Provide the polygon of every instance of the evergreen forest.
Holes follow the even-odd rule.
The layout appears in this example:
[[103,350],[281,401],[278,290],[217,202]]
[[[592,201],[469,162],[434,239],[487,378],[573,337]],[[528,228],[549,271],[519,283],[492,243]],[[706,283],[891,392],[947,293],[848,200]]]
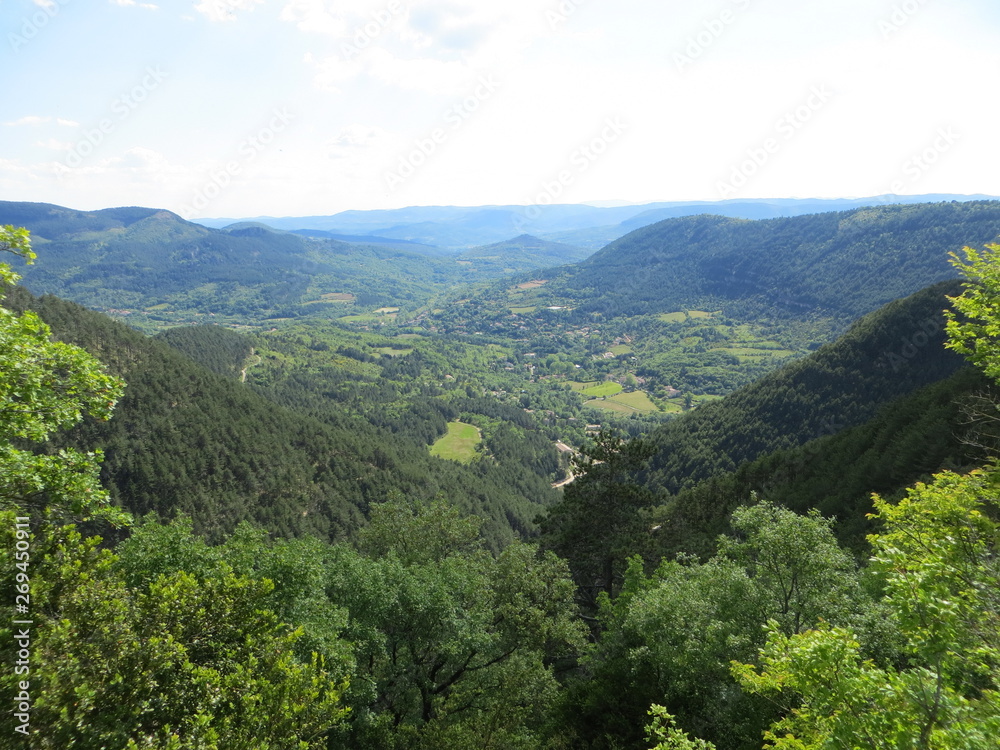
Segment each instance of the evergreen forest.
[[0,646],[0,745],[45,750],[647,750],[993,749],[1000,734],[1000,509],[997,505],[1000,384],[1000,202],[973,201],[868,207],[759,221],[708,215],[670,218],[638,228],[595,251],[526,235],[457,253],[244,223],[211,230],[161,210],[134,207],[85,212],[44,204],[0,202],[0,394]]

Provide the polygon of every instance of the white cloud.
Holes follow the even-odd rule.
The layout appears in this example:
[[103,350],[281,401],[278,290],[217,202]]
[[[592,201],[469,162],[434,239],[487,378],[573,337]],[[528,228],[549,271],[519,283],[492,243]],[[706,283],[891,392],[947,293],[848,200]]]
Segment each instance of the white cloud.
[[356,159],[364,152],[378,148],[393,138],[386,131],[379,127],[357,123],[353,123],[340,129],[335,136],[328,140],[325,145],[328,156],[334,159],[346,158],[351,159]]
[[428,58],[402,59],[382,48],[371,51],[366,59],[371,75],[382,82],[402,89],[427,92],[432,94],[455,95],[461,94],[471,81],[475,80],[477,72],[462,61],[445,61]]
[[236,20],[238,11],[252,11],[255,6],[262,4],[265,0],[200,0],[193,8],[213,22],[228,22]]
[[36,126],[45,124],[51,121],[51,117],[35,116],[26,116],[16,120],[2,123],[7,126]]
[[338,56],[334,56],[321,59],[317,59],[310,53],[306,53],[304,61],[315,68],[314,83],[318,88],[333,93],[337,93],[341,91],[340,85],[345,82],[354,78],[362,72],[361,66],[356,62],[350,62]]
[[124,7],[139,7],[150,10],[158,10],[159,6],[155,4],[143,3],[137,3],[136,0],[109,0],[111,4]]
[[289,0],[281,11],[280,20],[295,23],[300,31],[327,35],[339,38],[348,36],[348,24],[342,11],[333,11],[326,8],[327,3],[322,0]]
[[64,127],[79,127],[80,123],[76,121],[68,119],[62,118],[57,118],[56,121],[57,124]]
[[35,145],[42,148],[55,151],[65,152],[70,150],[74,144],[70,142],[60,141],[54,138],[50,138],[46,140],[36,142]]

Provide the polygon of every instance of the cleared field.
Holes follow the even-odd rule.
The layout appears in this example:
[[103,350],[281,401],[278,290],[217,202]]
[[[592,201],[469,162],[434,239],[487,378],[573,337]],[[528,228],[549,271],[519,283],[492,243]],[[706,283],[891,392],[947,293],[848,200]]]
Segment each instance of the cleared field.
[[617,356],[628,354],[632,353],[634,351],[631,346],[622,344],[611,347],[608,351]]
[[795,354],[795,352],[785,349],[757,348],[749,347],[728,347],[722,350],[737,357],[742,361],[762,359],[763,358],[777,358],[791,356]]
[[356,295],[349,293],[327,293],[321,295],[321,300],[331,302],[338,302],[353,303],[356,299]]
[[531,313],[537,310],[537,306],[526,306],[524,307],[511,307],[510,309],[512,313],[519,314],[524,314]]
[[373,350],[377,353],[394,357],[399,357],[404,356],[413,352],[413,348],[403,349],[399,349],[391,347],[378,347]]
[[448,427],[448,432],[431,446],[430,451],[432,455],[445,459],[465,463],[471,462],[476,455],[476,447],[481,441],[481,432],[475,426],[459,422],[449,422]]
[[610,381],[606,381],[595,385],[590,385],[582,389],[581,393],[585,396],[593,398],[598,398],[614,396],[622,392],[623,388],[620,384]]
[[658,316],[661,321],[674,323],[681,322],[685,322],[687,319],[687,313],[683,312],[675,312],[671,313],[665,313]]
[[378,322],[383,323],[390,321],[395,320],[396,314],[385,314],[363,313],[361,314],[344,316],[337,318],[338,321],[352,323]]
[[715,313],[696,310],[682,311],[669,313],[665,313],[658,316],[661,321],[677,323],[686,321],[690,319],[702,319],[714,317]]
[[547,282],[547,280],[534,280],[517,285],[516,288],[524,290],[535,289],[544,286]]
[[598,398],[585,402],[586,406],[624,414],[654,412],[659,410],[644,391],[636,391],[629,393],[622,393],[612,398],[602,399]]

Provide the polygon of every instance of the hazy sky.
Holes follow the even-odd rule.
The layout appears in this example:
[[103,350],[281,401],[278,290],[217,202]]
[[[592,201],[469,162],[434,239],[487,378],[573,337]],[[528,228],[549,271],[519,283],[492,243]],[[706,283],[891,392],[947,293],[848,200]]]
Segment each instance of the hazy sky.
[[753,197],[841,197],[942,192],[1000,194],[1000,5],[994,0],[615,0],[187,0],[0,0],[0,92],[0,199],[50,202],[86,210],[127,204],[164,207],[189,217],[330,214],[343,210],[428,205],[571,203],[622,199],[635,202]]

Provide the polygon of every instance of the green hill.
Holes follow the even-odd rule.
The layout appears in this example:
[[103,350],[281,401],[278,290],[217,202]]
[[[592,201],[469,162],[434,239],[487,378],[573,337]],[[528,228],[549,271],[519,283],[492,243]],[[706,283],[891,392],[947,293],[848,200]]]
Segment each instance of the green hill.
[[566,244],[545,240],[525,234],[503,242],[471,249],[458,255],[457,260],[461,263],[471,265],[480,271],[490,271],[496,275],[511,274],[527,270],[546,268],[580,261],[591,255],[592,251]]
[[52,294],[127,319],[133,326],[152,331],[169,324],[203,322],[213,318],[233,323],[259,323],[270,318],[310,316],[337,317],[387,306],[418,306],[440,289],[480,278],[475,269],[460,265],[450,258],[436,258],[391,247],[353,245],[330,239],[304,237],[259,226],[241,225],[221,231],[185,221],[171,212],[145,208],[119,208],[85,213],[48,204],[0,202],[0,223],[28,227],[45,262],[24,269],[23,284],[33,292]]
[[679,493],[654,514],[660,529],[654,556],[683,550],[705,554],[713,548],[718,534],[726,531],[729,514],[737,507],[751,503],[754,496],[802,513],[817,507],[825,516],[838,519],[834,528],[843,544],[857,551],[866,549],[865,536],[873,530],[867,516],[872,511],[871,494],[896,497],[903,489],[943,469],[962,470],[981,465],[1000,444],[995,434],[982,434],[982,422],[970,418],[986,392],[995,404],[999,395],[980,371],[966,366],[951,377],[884,405],[871,421],[809,442],[801,446],[769,454],[730,472],[699,483]]
[[61,339],[84,347],[127,381],[127,390],[110,423],[85,422],[67,439],[106,452],[102,477],[115,503],[139,514],[154,511],[168,518],[180,511],[192,516],[196,530],[218,541],[244,520],[254,521],[280,537],[312,534],[329,539],[350,538],[364,522],[370,506],[399,495],[413,501],[445,497],[465,513],[483,517],[485,537],[496,550],[535,528],[533,521],[555,495],[541,479],[530,485],[538,491],[529,496],[496,473],[433,458],[424,444],[388,427],[378,427],[317,394],[297,408],[294,389],[275,392],[273,398],[238,381],[232,365],[245,350],[236,333],[205,329],[165,338],[178,340],[228,377],[208,370],[162,341],[151,339],[100,314],[51,296],[35,298],[21,288],[12,290],[4,304],[16,310],[35,309]]
[[961,356],[944,349],[943,310],[948,304],[946,296],[960,294],[961,284],[946,281],[888,305],[858,321],[835,342],[715,402],[706,405],[653,431],[644,439],[656,449],[646,474],[649,485],[672,493],[774,451],[792,448],[815,438],[861,424],[872,418],[883,404],[948,377],[965,364]]
[[781,311],[791,316],[826,315],[849,321],[938,281],[956,277],[948,262],[948,253],[967,245],[979,246],[1000,237],[1000,201],[869,207],[843,212],[755,221],[709,216],[670,219],[632,232],[572,268],[552,273],[546,292],[553,297],[574,301],[581,312],[599,312],[606,316],[672,312],[685,309],[719,309],[744,318]]

